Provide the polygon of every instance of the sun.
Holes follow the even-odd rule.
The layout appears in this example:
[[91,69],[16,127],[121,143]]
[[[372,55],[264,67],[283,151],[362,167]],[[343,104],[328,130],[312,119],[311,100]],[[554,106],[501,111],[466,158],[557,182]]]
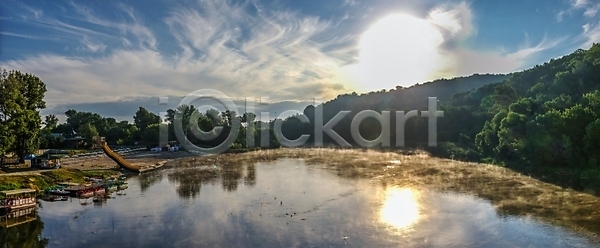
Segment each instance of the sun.
[[362,34],[359,43],[359,62],[350,68],[350,72],[359,83],[362,90],[373,91],[393,88],[397,85],[408,86],[431,79],[442,64],[442,59],[438,47],[443,41],[443,37],[439,30],[425,19],[421,19],[405,14],[393,14],[378,21]]

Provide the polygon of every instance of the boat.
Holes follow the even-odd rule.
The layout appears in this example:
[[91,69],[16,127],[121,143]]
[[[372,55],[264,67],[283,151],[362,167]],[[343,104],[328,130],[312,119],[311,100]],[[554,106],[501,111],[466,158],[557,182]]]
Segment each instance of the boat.
[[119,190],[117,185],[115,184],[112,185],[107,188],[108,193],[109,192],[114,192]]
[[76,192],[76,196],[80,198],[88,198],[93,196],[95,191],[92,189],[81,189]]
[[94,195],[104,195],[106,192],[104,188],[105,187],[98,187],[94,189]]
[[2,212],[8,213],[14,210],[25,208],[35,207],[37,203],[36,200],[36,195],[37,191],[32,189],[18,189],[12,190],[0,191],[0,207]]
[[128,187],[128,183],[126,182],[123,183],[118,185],[118,189],[121,190],[127,189]]
[[71,193],[70,192],[63,189],[56,188],[54,189],[47,190],[47,194],[61,196],[67,196]]

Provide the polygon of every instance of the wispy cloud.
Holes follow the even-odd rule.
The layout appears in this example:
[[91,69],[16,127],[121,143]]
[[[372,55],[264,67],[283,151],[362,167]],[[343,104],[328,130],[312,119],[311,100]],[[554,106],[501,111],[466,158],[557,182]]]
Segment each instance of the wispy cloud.
[[584,16],[588,18],[592,18],[596,16],[596,15],[600,9],[600,3],[596,3],[585,10],[584,15]]
[[26,11],[31,13],[35,19],[39,19],[43,14],[43,10],[32,7],[21,2],[17,2],[17,5],[22,8],[26,10]]
[[[126,14],[129,18],[129,20],[123,21],[116,21],[102,18],[97,16],[90,8],[70,2],[70,4],[78,15],[80,17],[74,17],[74,19],[98,26],[110,30],[118,31],[119,34],[131,34],[138,42],[138,46],[147,47],[151,49],[156,49],[157,41],[152,31],[144,25],[142,18],[139,17],[131,7],[121,3],[116,5],[116,9]],[[121,36],[120,39],[127,39]]]
[[581,47],[585,49],[586,49],[592,46],[592,44],[600,42],[600,21],[596,22],[594,22],[588,23],[583,25],[583,32],[581,36],[584,40],[584,41]]
[[[179,49],[175,54],[156,52],[157,40],[132,9],[120,4],[120,9],[130,17],[132,23],[126,24],[101,18],[85,7],[73,5],[81,20],[102,27],[119,31],[107,34],[112,38],[116,38],[118,33],[131,33],[138,42],[136,46],[113,49],[107,56],[93,57],[67,57],[54,54],[44,54],[7,62],[3,66],[30,72],[40,76],[48,85],[47,101],[56,104],[72,102],[83,102],[116,100],[133,97],[172,95],[184,95],[200,88],[213,88],[234,96],[269,96],[274,100],[297,99],[309,99],[313,97],[332,97],[346,90],[340,67],[346,63],[347,49],[343,46],[332,50],[323,48],[343,44],[351,37],[336,37],[322,41],[316,41],[321,36],[326,35],[336,24],[330,21],[291,12],[262,10],[255,15],[249,13],[248,8],[255,8],[252,2],[239,5],[218,1],[202,1],[197,8],[174,8],[164,20]],[[97,39],[94,29],[76,27],[58,21],[46,20],[38,25],[58,24],[54,29],[63,32],[79,32],[82,46],[92,52],[104,51],[108,47]],[[124,44],[129,45],[132,37],[119,37]]]
[[564,10],[562,10],[558,12],[556,16],[556,20],[559,22],[561,22],[563,20],[564,16],[566,13],[566,11]]
[[101,42],[97,42],[91,41],[88,37],[84,37],[82,40],[82,42],[84,45],[86,50],[93,52],[101,52],[105,50],[107,46]]
[[37,36],[33,35],[16,33],[10,32],[0,31],[0,34],[3,35],[12,36],[22,38],[38,40],[58,40],[55,38],[49,37]]
[[581,8],[585,7],[588,3],[588,0],[570,0],[570,2],[573,8]]
[[531,66],[531,62],[534,57],[543,51],[553,48],[565,41],[567,37],[555,37],[553,38],[545,37],[540,41],[536,43],[531,41],[528,35],[520,46],[516,49],[509,50],[505,48],[499,48],[487,50],[474,50],[466,46],[461,41],[469,37],[475,36],[477,33],[473,23],[473,18],[474,14],[470,7],[467,3],[464,2],[457,5],[447,5],[443,7],[439,7],[430,12],[430,19],[435,20],[440,17],[444,17],[444,23],[451,23],[451,26],[440,25],[440,27],[449,31],[445,37],[445,44],[453,44],[456,46],[446,46],[440,51],[447,56],[453,58],[453,62],[450,67],[445,69],[446,76],[453,75],[469,75],[475,73],[508,73]]

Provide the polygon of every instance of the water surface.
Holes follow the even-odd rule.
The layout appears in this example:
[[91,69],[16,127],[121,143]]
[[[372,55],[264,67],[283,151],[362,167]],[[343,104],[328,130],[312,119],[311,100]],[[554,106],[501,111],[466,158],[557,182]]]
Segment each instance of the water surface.
[[[226,167],[217,177],[207,177],[199,168],[171,169],[153,172],[130,178],[126,193],[100,203],[75,199],[67,202],[42,202],[37,221],[17,227],[34,232],[41,232],[41,237],[46,238],[48,247],[138,247],[265,247],[399,247],[592,247],[599,246],[587,238],[565,229],[545,224],[529,218],[514,216],[499,216],[490,202],[468,195],[415,188],[387,187],[368,181],[343,179],[321,166],[307,166],[300,159],[283,159],[275,162],[244,166],[239,169]],[[7,236],[7,229],[1,229],[2,235]],[[29,239],[39,237],[29,234]],[[38,228],[43,221],[43,229]]]

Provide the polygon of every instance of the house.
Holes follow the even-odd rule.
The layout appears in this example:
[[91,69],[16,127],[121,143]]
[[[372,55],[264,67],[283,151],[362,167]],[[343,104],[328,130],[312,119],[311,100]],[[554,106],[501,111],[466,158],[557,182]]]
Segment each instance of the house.
[[66,156],[67,154],[66,152],[59,150],[48,150],[48,151],[41,155],[40,156],[31,158],[31,167],[44,168],[60,168],[61,163],[60,159]]
[[62,145],[63,147],[74,148],[76,149],[80,147],[85,146],[85,138],[81,136],[80,136],[73,130],[69,131],[71,132],[61,133],[52,133],[53,138],[58,139],[62,141]]

